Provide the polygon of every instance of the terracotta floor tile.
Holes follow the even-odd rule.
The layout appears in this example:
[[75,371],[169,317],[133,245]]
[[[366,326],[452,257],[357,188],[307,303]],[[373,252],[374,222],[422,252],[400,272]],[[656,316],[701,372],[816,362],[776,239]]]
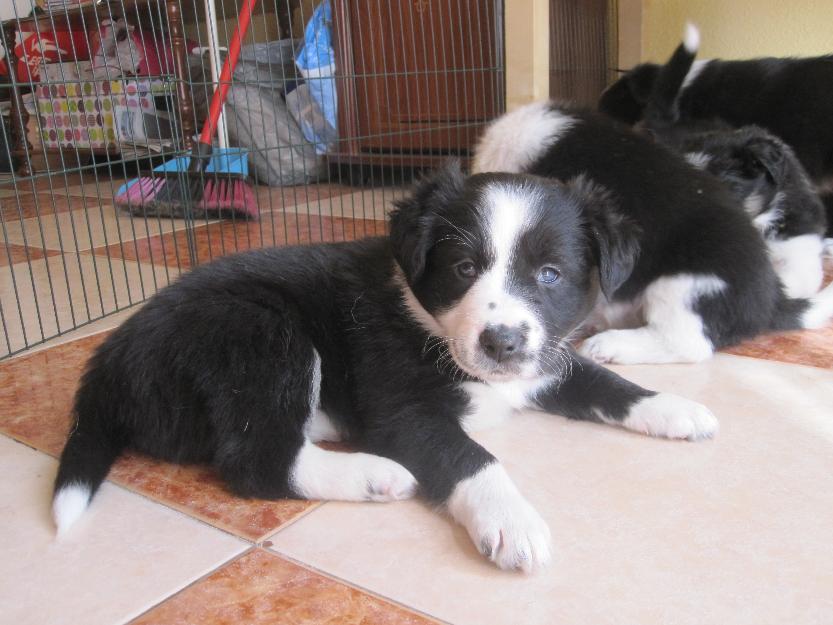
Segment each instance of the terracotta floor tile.
[[[277,530],[281,526],[320,504],[314,502],[291,500],[271,501],[239,498],[226,491],[215,474],[206,467],[174,465],[135,455],[126,455],[117,462],[110,475],[112,481],[215,526],[252,541],[257,541]],[[4,381],[0,388],[0,432],[56,457],[62,450],[69,427],[72,398],[85,362],[92,351],[107,335],[103,333],[25,356],[0,364],[0,375]]]
[[155,625],[162,622],[168,625],[251,625],[266,624],[273,625],[337,623],[341,625],[374,625],[425,624],[437,622],[417,614],[285,560],[262,550],[255,549],[195,584],[133,621],[132,625]]
[[60,189],[64,190],[68,187],[79,185],[83,182],[88,184],[95,179],[90,171],[83,174],[79,172],[71,172],[65,175],[59,175],[43,176],[45,172],[39,171],[36,178],[26,177],[27,178],[16,177],[15,181],[9,180],[4,181],[0,187],[0,192],[14,189],[15,187],[26,188],[30,193],[32,189],[39,191],[44,191],[48,192],[51,189]]
[[92,189],[89,199],[60,195],[61,189],[56,188],[54,195],[47,192],[32,193],[31,190],[21,189],[19,196],[4,197],[0,198],[0,210],[3,218],[7,223],[14,220],[34,218],[39,216],[43,218],[47,216],[72,210],[84,209],[90,202],[97,203],[97,197],[94,193],[96,189]]
[[113,468],[109,478],[116,483],[248,540],[255,542],[261,541],[292,520],[318,506],[320,502],[296,500],[281,500],[243,499],[228,492],[215,472],[208,467],[191,465],[185,466],[158,461],[144,456],[129,454],[121,458]]
[[[224,255],[262,247],[331,241],[351,240],[365,236],[384,233],[385,223],[377,220],[358,220],[292,213],[266,215],[258,221],[225,221],[197,227],[194,231],[197,257],[203,263]],[[132,242],[123,246],[114,245],[94,249],[92,253],[102,256],[108,254],[114,258],[139,259],[143,262],[166,265],[172,267],[189,267],[188,240],[184,230]]]
[[9,266],[10,264],[23,263],[43,258],[47,256],[52,256],[59,255],[60,251],[50,250],[45,250],[41,248],[23,246],[11,243],[0,243],[0,266]]

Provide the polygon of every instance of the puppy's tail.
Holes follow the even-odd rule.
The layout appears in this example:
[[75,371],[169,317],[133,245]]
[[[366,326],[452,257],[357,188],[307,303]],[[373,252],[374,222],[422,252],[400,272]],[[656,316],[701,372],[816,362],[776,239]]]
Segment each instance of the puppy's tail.
[[774,330],[816,329],[824,326],[833,319],[833,282],[811,298],[789,298],[784,296],[777,310],[772,329]]
[[700,41],[700,34],[696,26],[690,22],[686,24],[683,40],[665,65],[661,67],[645,110],[644,121],[646,127],[660,129],[673,125],[679,119],[678,98],[686,77],[692,66],[698,52]]
[[92,406],[85,406],[84,390],[82,386],[76,399],[74,423],[60,459],[59,468],[55,482],[52,507],[53,517],[59,536],[65,533],[86,509],[91,499],[105,478],[110,468],[124,448],[124,438],[113,424],[114,420],[105,418]]

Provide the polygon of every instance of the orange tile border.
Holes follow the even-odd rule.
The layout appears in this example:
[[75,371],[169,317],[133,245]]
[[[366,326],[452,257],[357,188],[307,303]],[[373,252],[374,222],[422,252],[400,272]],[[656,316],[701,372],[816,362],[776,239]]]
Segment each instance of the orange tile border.
[[[197,258],[201,264],[222,256],[252,249],[276,246],[350,240],[368,236],[385,234],[385,222],[376,220],[363,220],[293,213],[267,214],[257,221],[231,220],[197,226],[194,230]],[[172,267],[190,268],[187,231],[180,230],[175,232],[143,239],[93,249],[92,254]]]
[[286,625],[332,623],[343,625],[426,625],[438,622],[308,569],[261,549],[253,549],[135,619],[130,625],[240,625]]
[[[54,193],[40,192],[33,194],[24,187],[20,191],[21,195],[17,197],[13,196],[3,198],[1,214],[7,224],[15,220],[34,218],[39,217],[43,219],[51,218],[56,213],[63,213],[71,210],[88,209],[98,211],[98,203],[91,200],[98,198],[94,195],[86,199],[77,197],[69,197],[62,194],[64,187],[55,187]],[[110,204],[109,199],[104,204]]]
[[[213,470],[203,466],[185,466],[162,462],[135,454],[128,454],[119,459],[109,475],[110,480],[133,491],[250,541],[258,542],[271,534],[321,503],[312,501],[243,499],[227,492]],[[69,428],[72,398],[86,359],[108,334],[104,332],[0,363],[0,375],[4,381],[0,388],[0,432],[55,457],[61,453]]]
[[38,247],[29,247],[12,243],[0,243],[0,267],[5,267],[16,264],[42,259],[48,256],[54,256],[62,254],[57,250],[48,250]]

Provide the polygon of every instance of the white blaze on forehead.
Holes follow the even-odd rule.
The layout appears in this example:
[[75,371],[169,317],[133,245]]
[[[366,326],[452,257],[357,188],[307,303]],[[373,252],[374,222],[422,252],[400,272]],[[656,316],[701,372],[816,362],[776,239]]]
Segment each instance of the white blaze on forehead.
[[485,189],[480,200],[484,209],[482,215],[486,252],[491,261],[460,301],[436,318],[446,335],[454,338],[449,346],[455,358],[468,372],[476,374],[477,361],[480,355],[479,338],[485,327],[503,325],[513,328],[523,327],[526,332],[526,349],[532,352],[540,350],[544,339],[543,327],[530,303],[514,295],[511,290],[516,278],[513,274],[513,264],[521,237],[531,226],[536,200],[533,190],[494,184]]
[[528,191],[524,192],[510,187],[496,185],[488,188],[485,192],[483,200],[489,209],[488,224],[488,233],[494,255],[494,264],[488,271],[508,278],[509,269],[521,236],[529,227],[531,209],[530,204],[536,198]]

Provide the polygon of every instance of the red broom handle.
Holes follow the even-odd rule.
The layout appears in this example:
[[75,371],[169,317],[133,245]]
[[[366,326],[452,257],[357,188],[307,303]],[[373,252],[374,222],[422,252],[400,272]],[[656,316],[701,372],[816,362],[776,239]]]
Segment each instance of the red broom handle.
[[201,144],[211,145],[212,140],[227,93],[231,83],[232,75],[240,53],[242,39],[245,35],[249,26],[254,7],[258,0],[244,0],[239,16],[238,24],[235,29],[229,47],[228,55],[224,63],[217,87],[214,92],[210,105],[208,117],[205,122],[199,140]]

